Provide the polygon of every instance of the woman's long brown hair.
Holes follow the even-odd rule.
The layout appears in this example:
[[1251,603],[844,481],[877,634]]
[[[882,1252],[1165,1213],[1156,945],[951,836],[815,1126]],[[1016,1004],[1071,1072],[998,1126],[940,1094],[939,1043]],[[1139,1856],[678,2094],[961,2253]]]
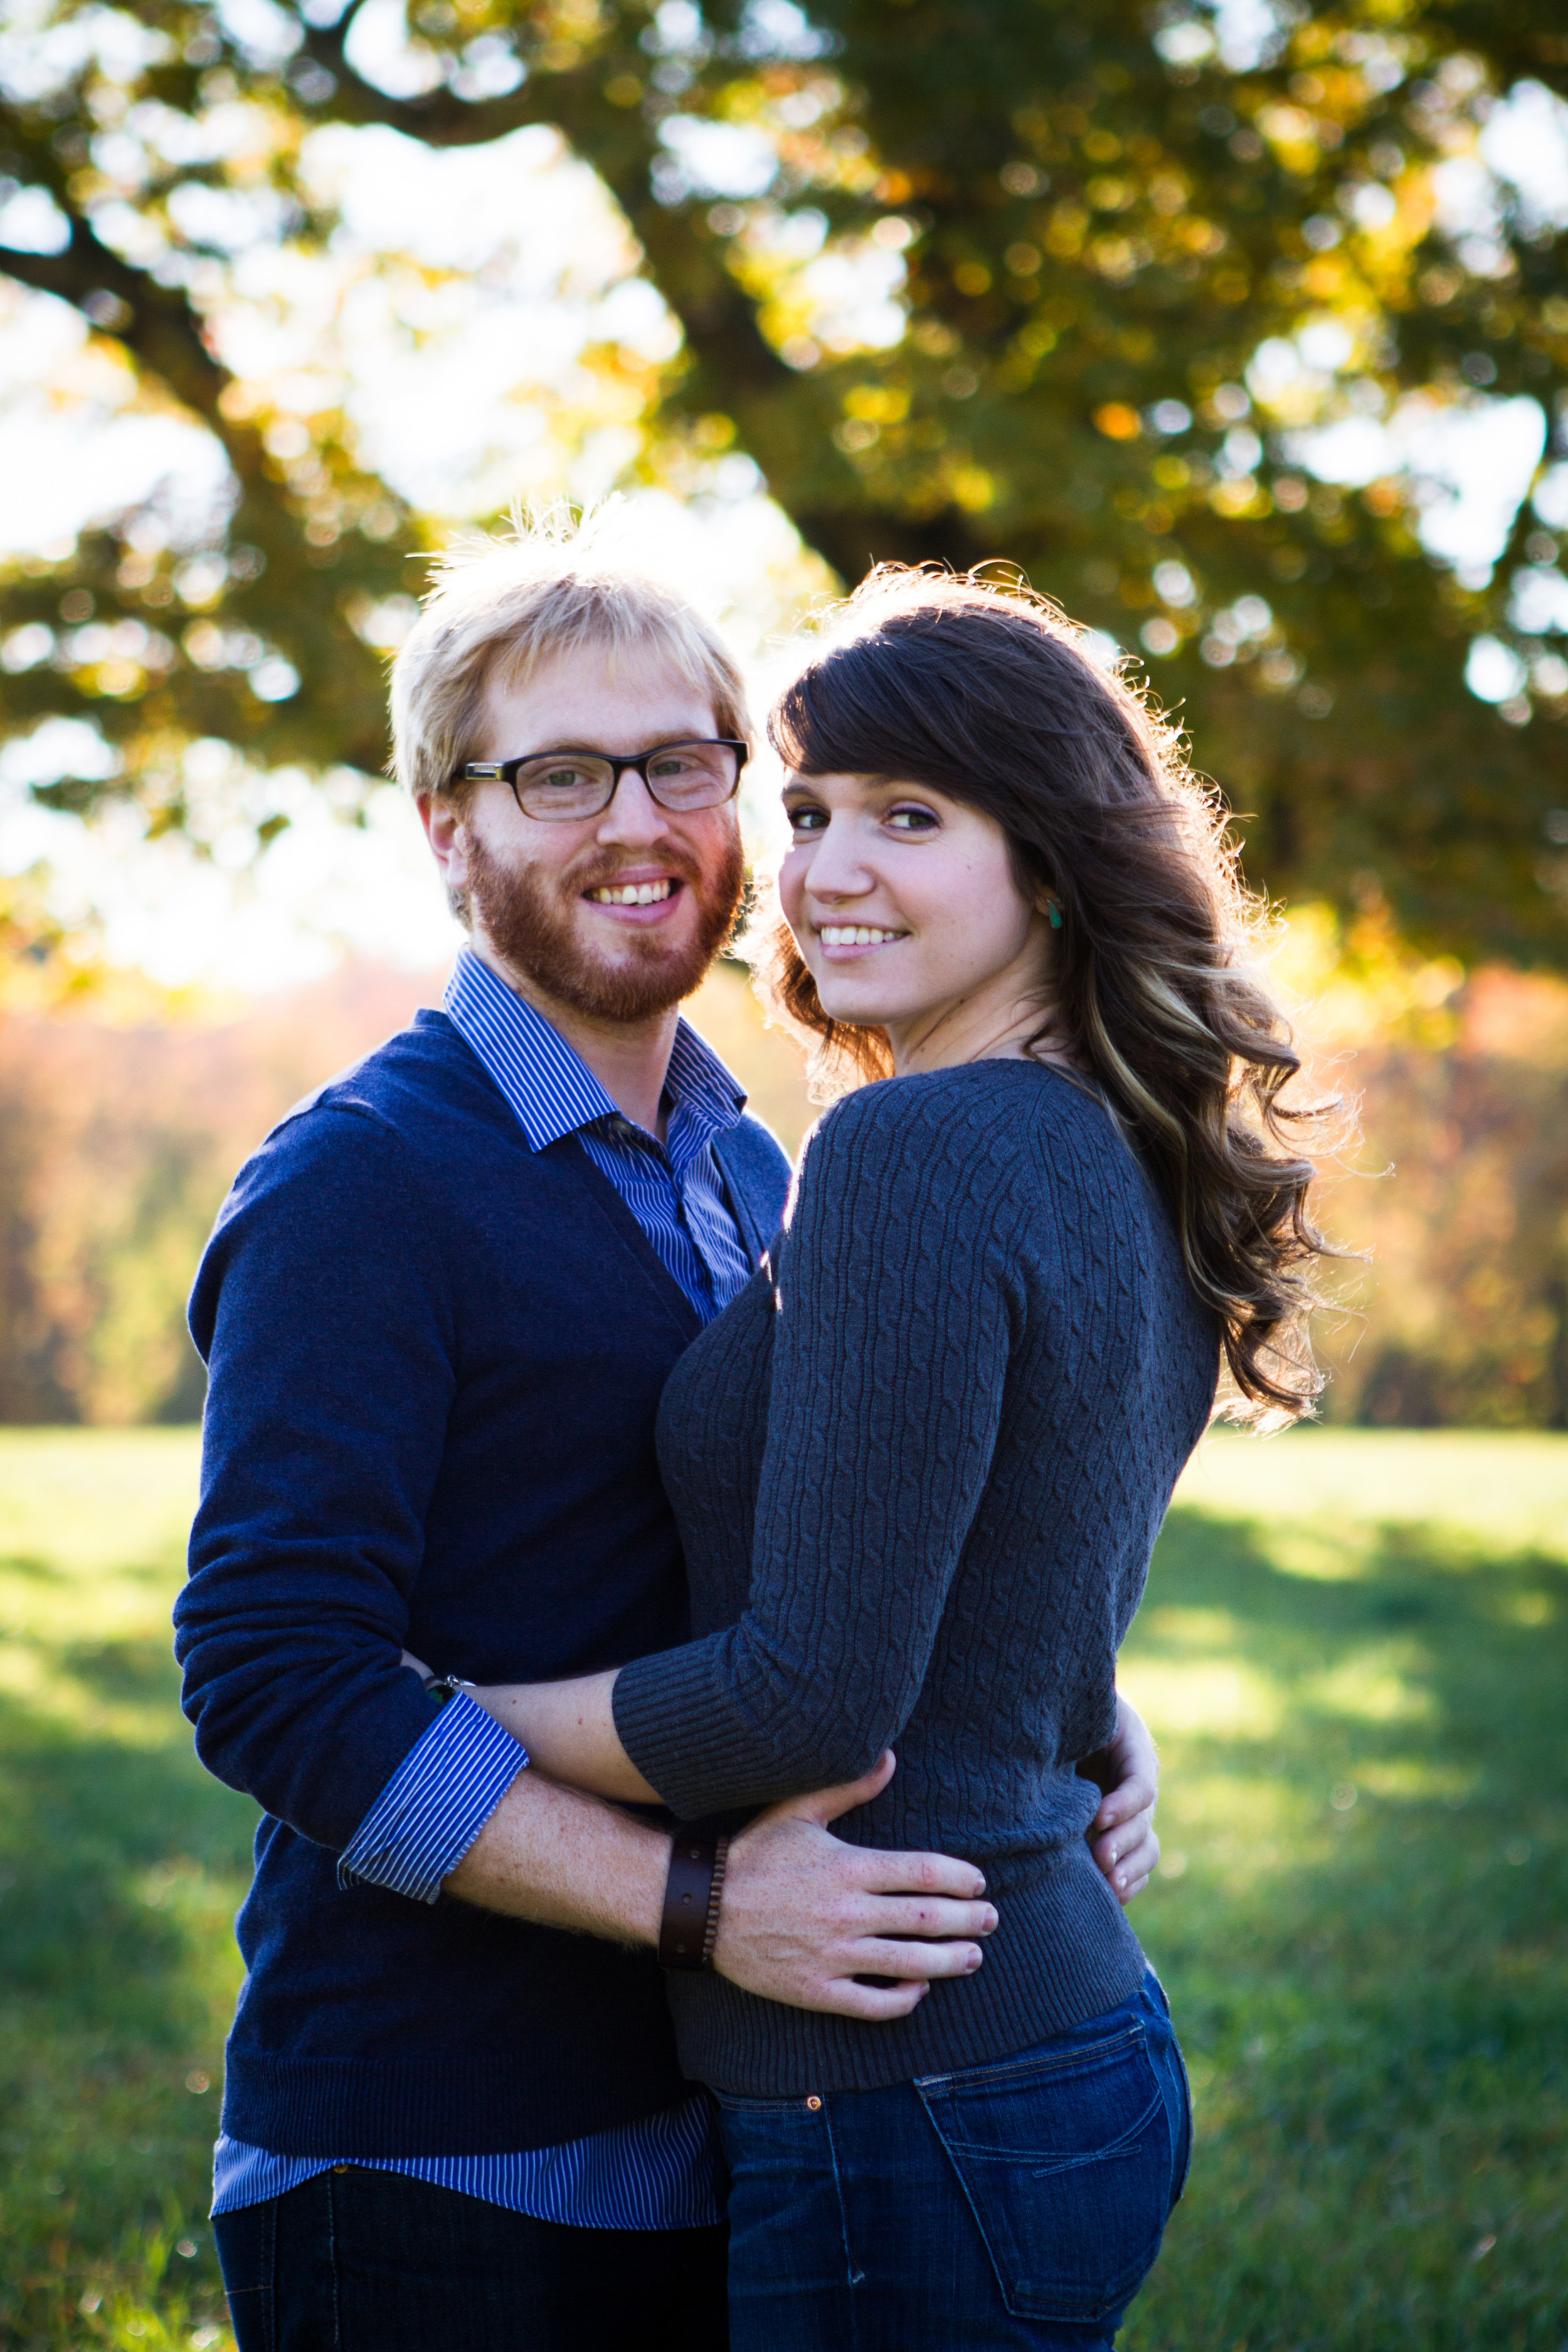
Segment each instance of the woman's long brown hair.
[[[1274,1423],[1306,1412],[1322,1385],[1308,1337],[1314,1262],[1334,1253],[1308,1216],[1308,1192],[1317,1171],[1298,1139],[1339,1107],[1290,1108],[1280,1097],[1301,1066],[1288,1023],[1252,963],[1262,911],[1243,889],[1219,797],[1192,776],[1174,730],[1122,677],[1097,668],[1061,612],[1020,585],[881,565],[839,612],[821,647],[774,706],[769,733],[786,767],[801,774],[855,773],[922,783],[992,815],[1003,828],[1025,890],[1045,886],[1058,905],[1052,1045],[1061,1037],[1149,1170],[1173,1216],[1193,1287],[1217,1315],[1239,1417]],[[764,1003],[809,1043],[819,1099],[893,1070],[886,1033],[830,1019],[787,928],[780,921],[752,950]]]

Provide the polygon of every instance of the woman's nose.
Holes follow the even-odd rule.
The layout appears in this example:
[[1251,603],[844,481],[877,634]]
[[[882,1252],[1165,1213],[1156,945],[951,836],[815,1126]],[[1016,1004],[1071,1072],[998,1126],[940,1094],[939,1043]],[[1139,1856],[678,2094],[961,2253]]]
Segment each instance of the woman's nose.
[[805,884],[808,897],[825,901],[865,895],[875,887],[875,878],[846,832],[831,822],[814,847]]

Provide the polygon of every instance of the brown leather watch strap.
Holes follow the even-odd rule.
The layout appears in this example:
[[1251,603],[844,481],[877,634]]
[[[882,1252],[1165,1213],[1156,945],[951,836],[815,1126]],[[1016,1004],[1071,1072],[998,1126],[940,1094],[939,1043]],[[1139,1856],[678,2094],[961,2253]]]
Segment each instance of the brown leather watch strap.
[[714,1843],[678,1835],[673,1840],[660,1928],[658,1960],[666,1969],[700,1971],[704,1966],[710,1912],[718,1909],[713,1900],[717,1850]]

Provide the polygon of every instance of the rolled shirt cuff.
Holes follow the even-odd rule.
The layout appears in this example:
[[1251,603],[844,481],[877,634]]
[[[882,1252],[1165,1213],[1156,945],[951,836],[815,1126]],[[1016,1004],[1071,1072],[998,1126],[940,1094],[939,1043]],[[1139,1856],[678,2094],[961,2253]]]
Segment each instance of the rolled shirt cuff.
[[522,1746],[466,1692],[458,1691],[434,1717],[430,1727],[385,1784],[341,1858],[337,1874],[341,1887],[366,1882],[416,1901],[435,1904],[445,1877],[458,1865],[512,1782],[531,1760]]

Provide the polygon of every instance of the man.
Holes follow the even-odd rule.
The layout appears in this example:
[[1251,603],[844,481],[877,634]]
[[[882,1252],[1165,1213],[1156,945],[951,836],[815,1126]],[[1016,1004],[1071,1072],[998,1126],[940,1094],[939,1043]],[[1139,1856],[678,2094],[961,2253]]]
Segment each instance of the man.
[[[445,1003],[291,1113],[239,1176],[197,1276],[191,1322],[211,1373],[200,1506],[176,1627],[200,1754],[263,1805],[255,1883],[238,1924],[249,1971],[230,2042],[214,2215],[241,2352],[504,2347],[723,2346],[723,2241],[707,2102],[679,2075],[655,1962],[672,1844],[667,1829],[552,1784],[454,1681],[430,1694],[399,1662],[405,1646],[456,1676],[530,1680],[593,1672],[684,1638],[682,1566],[651,1443],[659,1390],[682,1347],[746,1280],[784,1213],[788,1164],[720,1064],[677,1014],[731,930],[743,879],[733,799],[748,741],[742,681],[722,643],[690,610],[580,541],[537,538],[451,567],[400,655],[393,688],[397,762],[469,937]],[[733,1843],[712,1963],[754,1991],[807,2007],[869,2014],[872,1977],[928,1980],[962,1972],[994,1921],[976,1870],[951,1857],[878,1854],[834,1840],[826,1825],[882,1781],[773,1808]],[[1104,1762],[1100,1859],[1126,1898],[1152,1867],[1152,1763],[1126,1769],[1133,1732]]]

